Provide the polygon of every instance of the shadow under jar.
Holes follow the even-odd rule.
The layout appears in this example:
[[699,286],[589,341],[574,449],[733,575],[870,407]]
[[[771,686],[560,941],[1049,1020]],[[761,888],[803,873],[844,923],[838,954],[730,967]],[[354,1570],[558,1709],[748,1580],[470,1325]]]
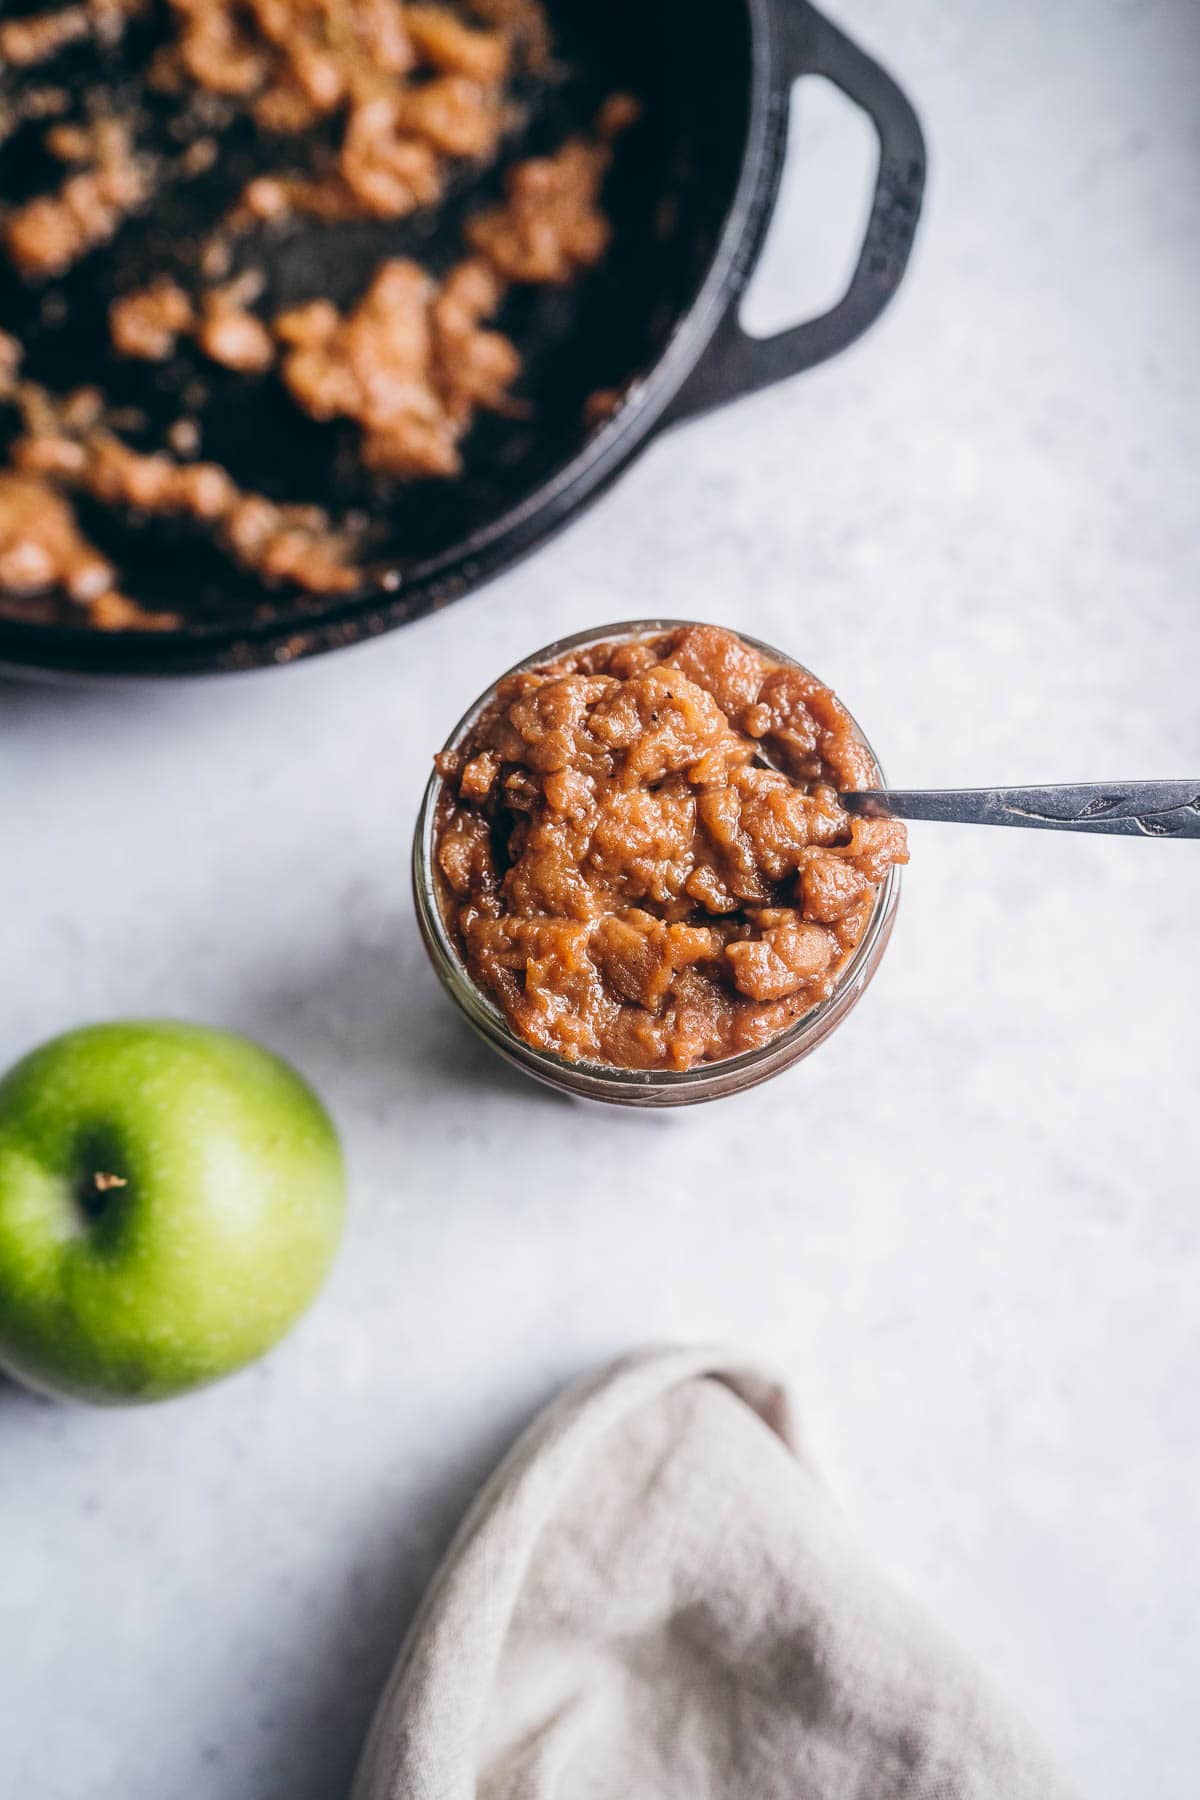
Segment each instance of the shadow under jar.
[[[859,940],[834,969],[831,990],[768,1039],[750,1048],[685,1067],[628,1067],[580,1056],[577,1060],[531,1043],[517,1030],[495,998],[471,974],[445,908],[454,900],[437,859],[443,800],[450,791],[441,773],[434,771],[426,790],[414,834],[413,873],[416,909],[423,940],[439,980],[477,1033],[505,1058],[544,1083],[577,1097],[630,1106],[676,1106],[711,1100],[753,1087],[809,1055],[849,1013],[873,976],[889,938],[899,897],[900,868],[894,860],[874,887],[868,915]],[[697,628],[689,621],[651,619],[604,626],[555,642],[521,661],[489,687],[454,729],[441,755],[450,758],[470,740],[484,714],[495,705],[500,685],[515,676],[577,658],[598,646],[628,645]],[[778,650],[740,632],[729,634],[774,669],[796,671],[809,682],[817,681],[802,664]],[[883,787],[885,779],[873,750],[854,719],[841,708],[857,747],[865,756],[872,786]],[[765,740],[762,763],[771,766]]]

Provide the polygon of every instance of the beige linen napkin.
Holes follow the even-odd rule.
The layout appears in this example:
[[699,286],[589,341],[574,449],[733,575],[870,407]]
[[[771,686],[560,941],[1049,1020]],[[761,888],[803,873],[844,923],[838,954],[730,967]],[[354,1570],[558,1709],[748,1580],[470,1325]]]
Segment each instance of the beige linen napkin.
[[480,1495],[425,1599],[378,1710],[358,1773],[352,1800],[1065,1800],[1070,1793],[1022,1726],[998,1703],[968,1665],[864,1559],[792,1432],[785,1395],[769,1378],[713,1352],[670,1350],[633,1355],[567,1391],[528,1430]]

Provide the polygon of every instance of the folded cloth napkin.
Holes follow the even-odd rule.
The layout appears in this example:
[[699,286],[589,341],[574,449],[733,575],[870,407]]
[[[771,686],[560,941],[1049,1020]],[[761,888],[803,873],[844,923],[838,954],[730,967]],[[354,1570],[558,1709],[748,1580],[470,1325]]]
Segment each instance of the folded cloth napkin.
[[1033,1741],[956,1652],[864,1559],[793,1433],[785,1394],[772,1380],[718,1353],[672,1349],[635,1354],[567,1391],[535,1421],[481,1493],[426,1596],[371,1727],[352,1800],[1066,1800],[1071,1792]]

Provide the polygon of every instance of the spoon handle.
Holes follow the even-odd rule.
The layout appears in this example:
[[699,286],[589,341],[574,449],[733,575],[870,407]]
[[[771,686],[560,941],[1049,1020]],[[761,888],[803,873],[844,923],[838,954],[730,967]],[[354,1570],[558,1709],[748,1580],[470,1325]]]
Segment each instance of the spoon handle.
[[865,817],[886,817],[1153,837],[1200,838],[1200,778],[1175,781],[1036,786],[1031,788],[862,792],[841,794],[841,804],[849,811]]

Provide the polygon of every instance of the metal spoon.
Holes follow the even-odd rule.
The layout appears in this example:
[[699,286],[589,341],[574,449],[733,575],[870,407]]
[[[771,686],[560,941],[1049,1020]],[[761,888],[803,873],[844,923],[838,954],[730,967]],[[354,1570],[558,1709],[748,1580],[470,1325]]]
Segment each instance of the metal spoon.
[[905,791],[891,790],[842,793],[838,799],[846,810],[864,817],[888,817],[1153,837],[1200,838],[1200,779],[1177,781],[1038,786],[1029,788]]

